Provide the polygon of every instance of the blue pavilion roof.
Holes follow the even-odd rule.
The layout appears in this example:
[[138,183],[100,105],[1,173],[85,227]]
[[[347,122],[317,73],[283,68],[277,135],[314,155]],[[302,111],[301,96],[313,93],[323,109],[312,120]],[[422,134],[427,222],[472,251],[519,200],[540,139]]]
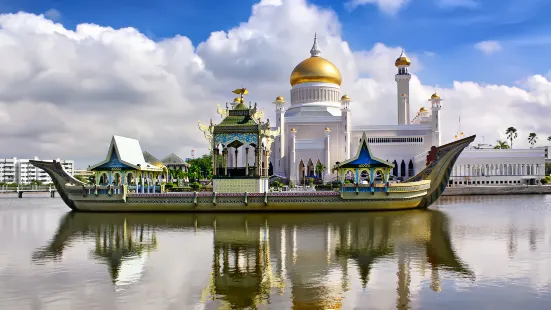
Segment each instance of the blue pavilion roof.
[[376,167],[388,167],[393,168],[394,164],[378,158],[373,155],[370,149],[365,133],[364,133],[360,141],[360,145],[357,152],[356,156],[350,159],[340,163],[338,166],[340,168],[350,168],[371,166]]

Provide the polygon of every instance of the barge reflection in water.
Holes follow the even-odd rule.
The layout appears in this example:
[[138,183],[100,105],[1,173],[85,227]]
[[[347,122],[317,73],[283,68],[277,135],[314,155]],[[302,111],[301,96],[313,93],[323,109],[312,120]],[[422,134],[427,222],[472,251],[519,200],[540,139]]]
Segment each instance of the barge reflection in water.
[[[106,264],[116,290],[133,283],[138,285],[149,253],[164,245],[156,240],[156,231],[171,231],[177,233],[182,230],[211,231],[213,236],[212,244],[213,250],[210,280],[202,292],[199,304],[213,303],[235,309],[255,308],[261,304],[271,303],[287,293],[293,309],[339,309],[345,302],[344,293],[349,290],[351,277],[359,277],[364,288],[369,283],[371,270],[378,262],[390,262],[394,259],[398,262],[396,308],[403,309],[410,307],[410,271],[412,266],[431,273],[430,288],[435,291],[440,291],[440,272],[444,270],[469,281],[474,280],[474,274],[467,265],[463,263],[453,250],[448,230],[448,219],[443,212],[432,210],[417,210],[376,213],[340,214],[119,214],[69,213],[62,218],[58,230],[49,244],[33,253],[33,262],[61,259],[64,250],[77,237],[95,240],[95,248],[90,250],[93,258]],[[351,266],[358,267],[355,275],[353,270]]]

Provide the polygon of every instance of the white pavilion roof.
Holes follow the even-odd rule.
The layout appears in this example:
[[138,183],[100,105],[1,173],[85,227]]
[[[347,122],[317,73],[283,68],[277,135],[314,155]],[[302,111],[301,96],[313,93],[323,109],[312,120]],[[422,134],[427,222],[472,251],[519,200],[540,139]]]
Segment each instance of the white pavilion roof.
[[139,141],[135,139],[119,136],[114,135],[112,138],[107,155],[105,160],[99,163],[88,168],[88,170],[98,167],[110,161],[112,156],[113,151],[115,151],[117,155],[119,161],[138,170],[160,171],[163,170],[145,161],[141,147]]

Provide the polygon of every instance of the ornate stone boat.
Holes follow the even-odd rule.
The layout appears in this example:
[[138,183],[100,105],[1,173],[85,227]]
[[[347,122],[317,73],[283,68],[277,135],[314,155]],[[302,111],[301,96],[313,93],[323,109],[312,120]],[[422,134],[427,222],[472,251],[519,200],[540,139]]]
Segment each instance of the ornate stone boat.
[[[30,160],[33,165],[46,171],[51,177],[63,201],[72,209],[76,211],[109,212],[163,212],[167,211],[180,212],[199,212],[308,211],[342,211],[395,210],[426,208],[436,201],[445,189],[455,162],[460,153],[476,138],[472,136],[438,147],[434,147],[428,152],[426,167],[414,177],[398,183],[389,183],[389,174],[394,165],[372,156],[364,134],[356,157],[341,163],[334,167],[342,176],[350,172],[355,173],[356,182],[349,184],[342,183],[339,191],[305,191],[271,192],[267,189],[268,179],[267,173],[252,173],[252,176],[240,177],[215,176],[213,192],[165,193],[162,185],[156,186],[149,182],[144,182],[144,178],[159,177],[163,170],[153,165],[148,164],[136,154],[141,151],[136,140],[114,137],[109,150],[106,160],[94,167],[105,170],[111,169],[108,175],[103,173],[109,180],[110,185],[87,185],[67,173],[58,162]],[[226,183],[233,180],[240,184],[246,181],[253,181],[258,190],[254,192],[217,192],[217,189],[231,189]],[[365,184],[358,182],[358,173],[363,170],[368,170],[371,180]],[[123,184],[130,175],[141,177],[141,185]],[[125,151],[122,144],[131,145],[130,140],[136,141],[138,151],[130,155],[127,147]],[[382,182],[377,184],[374,180],[376,174],[381,175]],[[113,177],[120,182],[113,186]],[[141,160],[144,164],[131,164]],[[216,186],[220,181],[224,182],[223,186]],[[253,170],[260,171],[257,165]]]

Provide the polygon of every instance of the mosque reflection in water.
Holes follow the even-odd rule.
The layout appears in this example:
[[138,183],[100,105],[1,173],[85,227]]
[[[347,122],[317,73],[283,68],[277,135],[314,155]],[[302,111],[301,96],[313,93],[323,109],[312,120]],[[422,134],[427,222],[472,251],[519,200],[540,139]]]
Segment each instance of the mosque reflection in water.
[[[447,217],[437,210],[416,211],[351,214],[258,214],[206,215],[164,214],[96,214],[70,213],[63,218],[56,234],[50,244],[34,253],[33,260],[58,259],[67,245],[77,236],[95,236],[93,256],[108,265],[110,274],[116,288],[139,281],[150,252],[157,249],[156,233],[166,232],[183,233],[181,229],[209,230],[213,232],[213,250],[211,278],[201,295],[201,302],[212,300],[233,309],[253,308],[289,291],[293,309],[338,309],[342,307],[344,293],[350,289],[351,277],[358,277],[363,287],[368,285],[371,271],[375,264],[381,261],[398,261],[398,270],[396,277],[396,309],[410,308],[410,266],[420,266],[422,272],[430,270],[431,278],[430,288],[435,291],[441,291],[439,272],[443,270],[452,272],[461,277],[474,278],[473,272],[457,257],[450,243]],[[357,266],[357,273],[352,275],[350,266]]]

